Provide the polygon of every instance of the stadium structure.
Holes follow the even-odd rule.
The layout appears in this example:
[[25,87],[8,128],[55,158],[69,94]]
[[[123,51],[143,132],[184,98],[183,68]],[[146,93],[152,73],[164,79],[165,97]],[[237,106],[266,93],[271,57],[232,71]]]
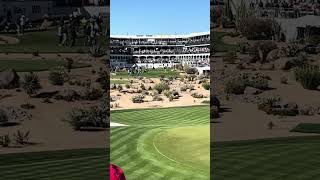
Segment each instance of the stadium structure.
[[210,46],[210,32],[202,32],[200,33],[193,33],[185,35],[111,35],[110,46],[111,46],[110,53],[110,62],[112,68],[126,68],[136,66],[147,68],[163,68],[167,67],[169,68],[179,64],[185,65],[186,64],[192,67],[200,67],[209,66]]

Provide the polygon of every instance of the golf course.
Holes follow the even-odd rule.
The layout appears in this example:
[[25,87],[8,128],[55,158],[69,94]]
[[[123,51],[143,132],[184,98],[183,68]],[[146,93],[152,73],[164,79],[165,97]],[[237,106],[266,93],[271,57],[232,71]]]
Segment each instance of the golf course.
[[147,180],[168,179],[187,179],[208,180],[210,176],[210,166],[209,160],[210,155],[209,135],[210,131],[209,122],[209,105],[203,105],[201,106],[194,106],[182,107],[143,109],[117,110],[111,111],[111,122],[126,125],[126,126],[111,127],[111,163],[118,165],[123,169],[128,180],[149,179]]
[[318,164],[319,162],[319,155],[320,141],[318,136],[310,137],[300,137],[282,138],[259,140],[252,140],[212,143],[211,146],[212,150],[211,154],[212,156],[211,167],[213,179],[244,180],[253,180],[258,178],[260,180],[304,180],[319,179],[320,173]]
[[0,170],[1,174],[0,179],[3,180],[14,180],[18,179],[31,180],[39,179],[44,180],[49,180],[53,179],[58,180],[77,180],[100,179],[106,179],[109,173],[108,168],[109,154],[108,149],[81,149],[79,150],[65,150],[59,151],[37,152],[9,154],[0,155],[0,162],[1,160]]

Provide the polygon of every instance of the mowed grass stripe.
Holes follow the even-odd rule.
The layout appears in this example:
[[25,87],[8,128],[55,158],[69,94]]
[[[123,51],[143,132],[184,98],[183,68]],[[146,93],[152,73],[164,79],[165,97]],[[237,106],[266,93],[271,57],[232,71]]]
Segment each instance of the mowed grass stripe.
[[[64,179],[88,179],[88,177],[104,178],[108,175],[109,161],[109,153],[108,149],[86,149],[84,150],[70,150],[58,151],[40,152],[26,153],[12,154],[0,155],[0,159],[6,160],[10,164],[6,164],[1,161],[1,165],[0,170],[1,174],[0,179],[12,180],[21,179],[49,179],[54,177],[55,180]],[[81,178],[73,178],[75,177],[83,177]],[[76,155],[79,154],[79,157]]]
[[320,162],[320,154],[319,150],[320,146],[320,137],[297,137],[295,138],[283,138],[267,140],[252,141],[228,143],[212,143],[212,153],[211,151],[213,177],[214,179],[247,180],[259,178],[259,180],[299,180],[320,179],[320,168],[318,165]]
[[209,106],[196,106],[191,108],[190,107],[168,108],[163,108],[148,110],[124,111],[123,112],[117,111],[112,111],[111,116],[111,121],[125,124],[130,125],[161,125],[165,126],[176,125],[186,125],[191,124],[189,125],[198,124],[205,124],[209,123]]
[[150,109],[128,110],[119,110],[111,112],[111,121],[113,122],[122,123],[131,126],[125,127],[111,127],[111,162],[121,166],[124,170],[128,179],[133,180],[148,179],[152,180],[169,179],[198,179],[200,180],[209,179],[208,175],[193,171],[190,167],[175,163],[170,161],[156,151],[153,145],[154,136],[163,130],[178,127],[197,125],[205,124],[209,125],[209,106],[195,106],[191,107],[182,107],[168,108]]

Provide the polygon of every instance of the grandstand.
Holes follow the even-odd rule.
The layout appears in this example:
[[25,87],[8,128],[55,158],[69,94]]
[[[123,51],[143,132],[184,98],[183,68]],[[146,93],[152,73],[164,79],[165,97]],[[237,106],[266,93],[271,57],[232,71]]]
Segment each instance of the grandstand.
[[208,65],[210,53],[210,32],[203,32],[201,33],[193,33],[186,35],[111,35],[111,42],[110,57],[111,65],[114,69],[116,67],[123,68],[130,67],[134,65],[147,68],[153,68],[172,67],[178,64],[187,64],[192,67]]

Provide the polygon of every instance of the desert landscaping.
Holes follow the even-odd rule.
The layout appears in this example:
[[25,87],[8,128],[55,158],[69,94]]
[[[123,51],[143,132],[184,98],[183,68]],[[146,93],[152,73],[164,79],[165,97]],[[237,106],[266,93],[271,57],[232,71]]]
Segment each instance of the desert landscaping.
[[[209,173],[209,103],[210,82],[208,76],[204,75],[198,75],[197,69],[186,66],[180,66],[170,69],[146,69],[139,76],[134,74],[129,76],[125,70],[111,73],[111,78],[110,82],[111,90],[111,100],[110,104],[111,110],[111,162],[120,166],[126,172],[126,176],[132,179],[148,176],[152,179],[173,178],[177,179],[187,177],[198,179],[208,179]],[[142,170],[137,171],[135,166],[145,164]],[[197,169],[199,173],[192,173],[189,169]],[[154,172],[151,177],[150,171]],[[124,152],[127,156],[122,156]]]
[[[106,45],[108,39],[104,33],[97,35],[100,39],[95,42],[93,38],[87,45],[82,25],[75,31],[77,37],[66,37],[66,43],[61,43],[57,37],[57,29],[62,23],[58,25],[55,18],[46,17],[40,28],[30,29],[26,28],[24,34],[16,34],[15,30],[1,31],[0,42],[0,158],[2,162],[0,168],[4,179],[20,179],[24,177],[31,179],[46,179],[52,177],[56,179],[100,179],[107,175],[109,152],[108,148],[109,140],[109,78]],[[69,164],[82,167],[82,174],[75,167],[68,170],[64,167],[74,167]],[[41,28],[44,24],[48,24],[45,29]],[[73,19],[63,21],[67,24]]]
[[[319,138],[320,96],[320,53],[317,47],[319,43],[316,39],[320,36],[316,32],[306,35],[304,42],[300,41],[293,43],[277,37],[281,33],[281,29],[276,22],[271,19],[252,16],[243,1],[232,1],[239,4],[234,20],[229,20],[225,11],[212,13],[212,24],[211,28],[213,51],[211,62],[212,71],[211,79],[213,87],[211,92],[212,114],[211,133],[212,141],[211,145],[212,163],[216,164],[211,169],[216,179],[223,179],[228,176],[228,179],[246,179],[260,177],[268,179],[311,179],[319,176],[313,173],[316,169],[307,157],[303,163],[297,163],[298,159],[306,158],[303,151],[307,149],[309,157],[314,156],[320,144],[316,142]],[[303,176],[295,176],[290,172],[302,167],[306,168]],[[240,166],[226,170],[226,166],[237,162]],[[280,166],[285,163],[292,165],[286,169]],[[212,9],[217,9],[219,5],[212,3]],[[227,0],[221,8],[230,5]],[[274,168],[277,172],[269,172]],[[268,163],[273,164],[270,168]]]

